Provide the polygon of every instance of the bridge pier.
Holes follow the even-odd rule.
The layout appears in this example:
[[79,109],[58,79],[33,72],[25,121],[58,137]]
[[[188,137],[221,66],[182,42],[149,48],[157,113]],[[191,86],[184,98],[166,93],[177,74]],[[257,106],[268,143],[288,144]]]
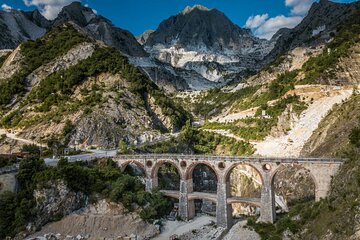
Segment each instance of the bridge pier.
[[216,218],[217,226],[223,227],[227,229],[231,228],[232,224],[232,205],[227,203],[227,200],[230,195],[230,183],[228,182],[222,182],[218,179],[217,190],[217,197],[216,214]]
[[315,201],[319,201],[323,198],[326,198],[329,189],[331,184],[332,176],[334,176],[338,170],[340,166],[341,165],[331,164],[333,165],[325,164],[308,164],[311,165],[307,167],[312,175],[315,182]]
[[179,216],[184,220],[189,220],[195,217],[195,205],[193,200],[189,200],[188,197],[189,193],[193,192],[193,183],[192,179],[193,178],[185,180],[181,179],[180,182],[180,187],[179,206]]
[[153,191],[151,190],[155,188],[158,186],[158,178],[156,177],[152,178],[150,177],[146,177],[145,180],[145,191],[149,192]]
[[274,223],[276,217],[275,206],[275,194],[274,187],[271,181],[271,177],[270,173],[266,172],[263,172],[263,184],[261,192],[261,201],[260,216],[259,221],[262,222],[267,222]]

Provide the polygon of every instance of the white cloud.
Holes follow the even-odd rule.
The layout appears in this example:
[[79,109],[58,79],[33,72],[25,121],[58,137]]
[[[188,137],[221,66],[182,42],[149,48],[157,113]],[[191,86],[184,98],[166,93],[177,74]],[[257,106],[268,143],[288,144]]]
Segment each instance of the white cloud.
[[12,9],[12,7],[6,4],[2,4],[1,7],[4,11],[11,11]]
[[26,6],[36,6],[40,11],[46,18],[51,20],[57,17],[58,14],[64,6],[68,5],[75,0],[23,0]]
[[268,14],[257,15],[255,16],[250,16],[246,22],[246,27],[251,28],[256,36],[263,38],[270,39],[279,29],[284,28],[292,28],[299,24],[306,14],[315,0],[285,0],[285,6],[289,7],[290,11],[288,16],[283,15],[279,15],[274,17],[269,18]]
[[[96,14],[98,13],[96,9],[91,9],[95,15]],[[85,7],[90,8],[89,4],[84,4]]]
[[287,17],[283,15],[280,15],[269,19],[254,31],[255,35],[261,38],[263,38],[270,39],[279,29],[284,28],[292,28],[299,24],[303,18],[299,16],[295,16]]
[[315,0],[285,0],[285,5],[292,8],[291,10],[291,14],[294,15],[305,15],[308,11]]
[[247,21],[246,22],[245,27],[253,29],[253,28],[257,28],[265,22],[269,17],[269,15],[268,14],[264,14],[262,15],[258,15],[249,17]]

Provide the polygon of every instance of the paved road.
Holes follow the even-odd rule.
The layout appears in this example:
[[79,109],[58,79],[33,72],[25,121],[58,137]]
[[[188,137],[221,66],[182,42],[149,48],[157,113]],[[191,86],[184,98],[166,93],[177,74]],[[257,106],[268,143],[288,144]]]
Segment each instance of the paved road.
[[[85,150],[92,153],[88,153],[70,156],[65,156],[70,162],[83,161],[89,161],[97,158],[110,157],[115,157],[117,153],[117,150]],[[58,158],[45,158],[44,160],[47,165],[53,166],[57,165],[57,164],[60,159]]]

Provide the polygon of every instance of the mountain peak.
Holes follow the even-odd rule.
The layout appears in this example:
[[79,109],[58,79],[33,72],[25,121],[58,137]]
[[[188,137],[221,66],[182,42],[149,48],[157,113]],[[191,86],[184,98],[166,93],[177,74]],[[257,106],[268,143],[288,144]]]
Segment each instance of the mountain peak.
[[64,7],[63,8],[56,19],[54,21],[56,26],[57,25],[64,22],[71,21],[72,21],[82,27],[86,26],[90,20],[96,17],[96,14],[94,14],[92,9],[82,5],[80,2],[72,2],[72,3]]
[[188,7],[182,12],[163,21],[159,26],[156,31],[150,35],[145,44],[147,46],[153,46],[159,44],[167,46],[173,45],[175,43],[182,46],[188,50],[199,49],[211,49],[221,51],[225,49],[236,50],[240,50],[245,47],[243,46],[250,47],[254,44],[254,39],[251,33],[248,29],[242,29],[235,24],[223,13],[215,9],[209,9],[200,5],[196,5],[192,7]]
[[181,12],[183,15],[187,14],[195,10],[206,11],[208,11],[212,10],[204,6],[197,4],[193,6],[192,7],[188,6]]

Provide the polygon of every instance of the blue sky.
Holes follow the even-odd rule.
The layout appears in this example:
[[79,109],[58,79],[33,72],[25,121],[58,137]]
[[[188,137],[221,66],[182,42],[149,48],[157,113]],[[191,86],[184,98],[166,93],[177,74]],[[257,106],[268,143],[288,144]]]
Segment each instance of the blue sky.
[[[117,26],[131,31],[134,35],[138,35],[148,29],[156,29],[161,21],[181,11],[187,6],[192,6],[196,4],[200,4],[210,8],[216,8],[223,12],[235,23],[241,27],[245,26],[251,28],[256,35],[261,37],[268,38],[277,30],[282,27],[292,27],[299,23],[314,0],[82,0],[82,3],[87,4],[98,13],[108,18]],[[0,0],[0,5],[4,8],[8,7],[26,10],[38,8],[48,18],[54,18],[62,7],[74,0]],[[338,2],[354,2],[354,0],[335,0]]]

